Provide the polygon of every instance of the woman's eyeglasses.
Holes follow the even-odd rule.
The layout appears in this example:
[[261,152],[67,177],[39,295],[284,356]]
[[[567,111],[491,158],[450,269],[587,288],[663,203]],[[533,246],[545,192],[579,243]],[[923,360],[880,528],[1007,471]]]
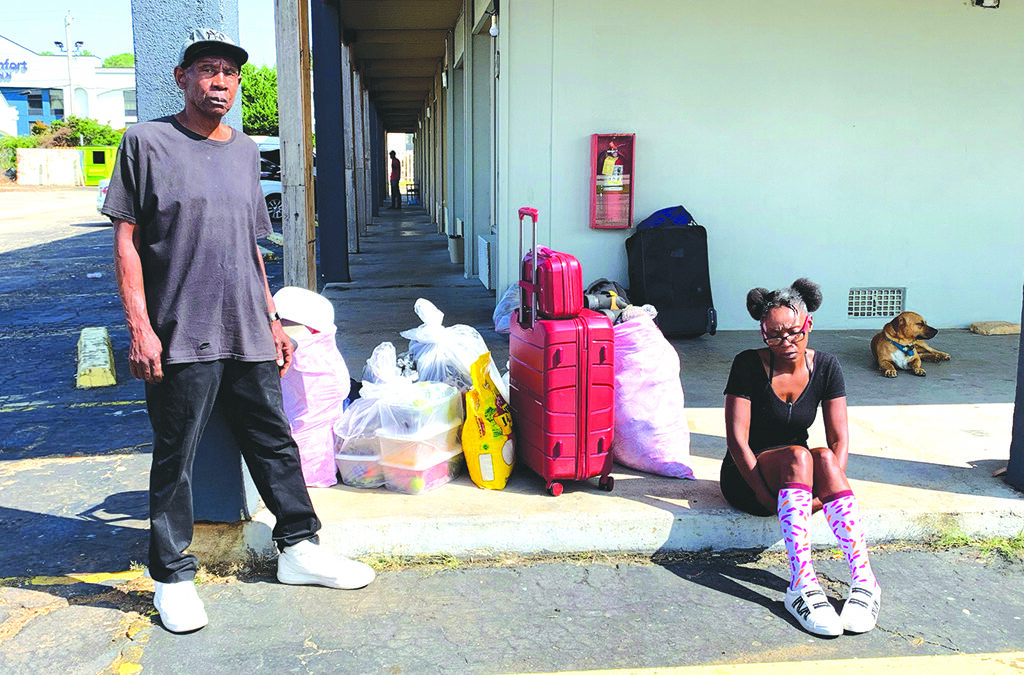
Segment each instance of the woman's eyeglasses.
[[806,335],[809,322],[812,315],[808,314],[799,330],[795,332],[780,336],[773,336],[769,337],[765,332],[763,322],[761,325],[761,333],[764,343],[769,346],[778,346],[785,342],[794,344],[802,340]]

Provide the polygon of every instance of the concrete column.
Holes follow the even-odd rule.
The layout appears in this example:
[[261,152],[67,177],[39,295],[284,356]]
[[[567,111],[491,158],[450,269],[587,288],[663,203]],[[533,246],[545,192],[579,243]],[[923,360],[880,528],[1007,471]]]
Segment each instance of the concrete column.
[[[471,36],[472,60],[471,66],[472,80],[472,170],[473,176],[472,183],[470,215],[472,224],[471,231],[467,234],[474,243],[478,235],[488,236],[490,232],[492,200],[492,118],[490,89],[493,76],[492,53],[492,38],[486,33]],[[466,273],[474,276],[478,274],[475,256],[466,256]]]
[[372,198],[371,200],[372,210],[371,216],[380,216],[381,195],[380,170],[381,141],[379,133],[379,122],[375,106],[371,104],[369,107],[370,116],[371,140],[371,188]]
[[372,153],[371,132],[369,108],[370,108],[368,90],[361,88],[362,101],[361,108],[363,124],[363,152],[364,184],[363,188],[364,196],[364,218],[367,225],[372,224],[373,211],[372,184],[373,179],[372,168]]
[[315,123],[316,136],[321,151],[318,158],[316,184],[318,232],[320,240],[320,265],[325,283],[350,282],[346,213],[346,191],[338,188],[345,185],[345,172],[343,147],[345,127],[342,112],[342,70],[340,26],[340,14],[337,6],[315,0],[310,0],[312,32],[314,102],[317,113]]
[[367,233],[366,207],[364,131],[363,112],[363,96],[360,73],[354,70],[352,83],[354,152],[356,207],[356,220],[360,238],[365,237]]
[[[238,42],[238,0],[210,0],[200,3],[183,0],[133,0],[131,4],[133,25],[138,118],[140,122],[176,113],[183,109],[183,97],[173,78],[173,70],[176,65],[181,46],[190,30],[197,28],[210,28],[224,32]],[[241,96],[239,93],[233,108],[225,118],[225,123],[241,131]]]
[[[444,154],[445,160],[443,169],[445,178],[443,199],[445,206],[445,234],[454,235],[455,203],[455,190],[454,185],[455,169],[454,167],[455,130],[454,71],[450,66],[446,72],[447,86],[444,90],[445,114],[444,140],[445,148]],[[449,64],[453,63],[453,40],[449,38],[448,43],[446,60]]]
[[[188,32],[196,28],[210,28],[222,31],[238,39],[238,0],[210,0],[201,4],[184,0],[133,0],[132,5],[138,120],[144,121],[177,113],[183,109],[183,97],[173,78],[173,70],[177,63],[180,48]],[[258,497],[220,406],[215,407],[199,444],[195,458],[192,489],[195,519],[200,521],[231,522],[248,519],[258,506]],[[225,118],[225,122],[241,131],[241,98],[239,94],[233,108]]]
[[[1007,482],[1019,490],[1024,491],[1024,331],[1020,337],[1017,368],[1017,385],[1016,389],[1009,462],[1006,477]],[[1022,304],[1022,325],[1024,325],[1024,304]]]
[[344,175],[344,190],[346,197],[346,207],[345,214],[349,253],[359,253],[359,232],[357,214],[357,203],[355,185],[355,167],[354,108],[352,93],[352,84],[353,76],[350,59],[351,55],[349,46],[343,44],[340,49],[341,58],[342,100]]

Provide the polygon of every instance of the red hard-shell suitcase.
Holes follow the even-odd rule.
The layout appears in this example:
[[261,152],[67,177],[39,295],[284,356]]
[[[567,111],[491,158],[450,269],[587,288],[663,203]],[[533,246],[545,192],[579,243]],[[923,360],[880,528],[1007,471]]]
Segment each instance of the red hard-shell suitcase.
[[[531,249],[522,260],[522,266],[520,286],[530,292],[536,292],[539,317],[554,319],[570,318],[578,315],[584,306],[582,272],[579,260],[572,255],[536,246],[536,230],[538,211],[532,208],[524,207],[520,212],[520,252],[522,248],[522,221],[524,216],[530,216],[533,226],[533,241]],[[535,254],[537,259],[534,265]]]
[[614,407],[614,340],[611,321],[602,314],[584,309],[573,319],[536,319],[536,295],[525,291],[511,323],[510,350],[510,402],[516,433],[517,452],[522,460],[544,479],[551,494],[557,496],[562,492],[561,480],[583,480],[599,475],[601,488],[609,491],[614,487],[611,475]]

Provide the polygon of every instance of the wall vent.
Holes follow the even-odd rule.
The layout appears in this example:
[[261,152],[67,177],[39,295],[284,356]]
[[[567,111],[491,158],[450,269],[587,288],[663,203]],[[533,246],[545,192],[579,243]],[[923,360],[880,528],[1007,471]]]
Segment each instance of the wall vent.
[[848,318],[855,318],[894,317],[904,311],[906,289],[901,287],[874,287],[870,288],[850,288],[848,302]]

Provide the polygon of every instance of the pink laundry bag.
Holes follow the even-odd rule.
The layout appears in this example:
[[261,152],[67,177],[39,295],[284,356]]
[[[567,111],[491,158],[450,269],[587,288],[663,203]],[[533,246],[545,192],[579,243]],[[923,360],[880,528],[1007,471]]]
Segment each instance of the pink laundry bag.
[[293,437],[298,447],[305,484],[311,487],[329,487],[337,483],[333,427],[342,414],[344,402],[350,391],[350,377],[346,364],[335,343],[336,327],[331,326],[319,332],[302,331],[293,333],[292,338],[297,343],[291,367],[281,380],[285,412],[290,423]]
[[615,437],[612,445],[614,462],[645,472],[677,478],[694,479],[689,454],[690,436],[684,408],[684,395],[680,377],[680,362],[676,350],[663,335],[649,315],[640,315],[614,326],[615,381],[614,408]]

